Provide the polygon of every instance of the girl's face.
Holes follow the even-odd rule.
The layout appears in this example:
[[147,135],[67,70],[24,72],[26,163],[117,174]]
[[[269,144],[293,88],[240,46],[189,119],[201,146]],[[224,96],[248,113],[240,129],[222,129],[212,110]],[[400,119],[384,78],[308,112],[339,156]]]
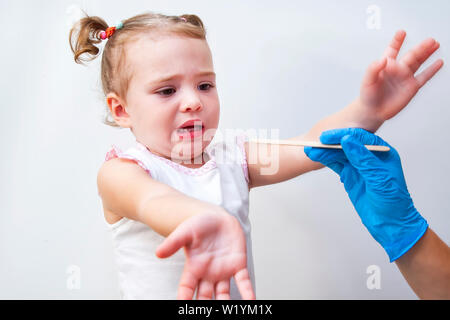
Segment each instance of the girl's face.
[[[204,149],[208,146],[218,125],[220,108],[211,53],[208,45],[205,40],[174,36],[162,37],[154,40],[146,36],[128,46],[126,59],[132,73],[126,97],[127,105],[123,105],[121,100],[112,93],[106,100],[116,121],[120,126],[130,128],[137,140],[154,153],[173,160],[194,160],[199,163],[197,157],[201,157]],[[184,127],[196,124],[194,128]],[[190,120],[195,122],[185,123]]]

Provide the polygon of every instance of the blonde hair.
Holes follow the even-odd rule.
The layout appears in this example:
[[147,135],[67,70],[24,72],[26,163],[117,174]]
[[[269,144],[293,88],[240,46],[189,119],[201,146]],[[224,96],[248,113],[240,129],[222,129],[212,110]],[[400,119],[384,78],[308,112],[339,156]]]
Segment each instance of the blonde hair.
[[[137,39],[142,33],[157,32],[164,34],[173,34],[198,39],[206,40],[206,30],[199,16],[186,14],[179,16],[171,16],[150,12],[146,12],[122,21],[123,28],[115,30],[114,34],[107,40],[103,52],[101,63],[101,80],[103,92],[105,96],[110,92],[114,92],[125,101],[126,94],[131,76],[129,68],[126,67],[126,45]],[[83,11],[86,16],[77,21],[70,31],[69,37],[69,41],[71,49],[74,54],[74,59],[76,63],[83,64],[83,61],[90,61],[96,58],[100,50],[96,45],[102,42],[100,37],[100,33],[108,28],[108,24],[101,18],[97,16],[89,16]],[[111,115],[108,107],[106,104],[106,115],[103,120],[103,123],[114,127],[119,127],[114,120],[108,119]],[[85,54],[89,54],[87,58],[80,57]]]

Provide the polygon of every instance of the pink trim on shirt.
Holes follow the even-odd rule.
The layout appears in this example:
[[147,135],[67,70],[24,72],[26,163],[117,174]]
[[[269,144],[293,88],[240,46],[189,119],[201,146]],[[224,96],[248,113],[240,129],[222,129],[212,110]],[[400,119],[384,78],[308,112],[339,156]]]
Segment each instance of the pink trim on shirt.
[[108,152],[107,153],[105,157],[105,161],[107,161],[114,158],[123,158],[135,161],[140,167],[142,167],[151,177],[151,173],[149,169],[145,166],[143,162],[138,159],[131,156],[123,153],[121,149],[114,145],[110,145],[112,149]]
[[244,175],[246,179],[247,183],[249,183],[248,167],[247,160],[244,143],[245,143],[245,136],[243,135],[239,135],[236,140],[239,148],[243,157],[243,161],[241,165],[242,169],[243,169]]
[[178,171],[188,175],[197,176],[202,175],[217,167],[216,162],[209,153],[207,153],[210,159],[200,168],[189,168],[182,165],[178,163],[157,155],[153,153],[144,145],[137,141],[136,140],[137,147],[142,150],[146,152],[151,156],[167,164]]

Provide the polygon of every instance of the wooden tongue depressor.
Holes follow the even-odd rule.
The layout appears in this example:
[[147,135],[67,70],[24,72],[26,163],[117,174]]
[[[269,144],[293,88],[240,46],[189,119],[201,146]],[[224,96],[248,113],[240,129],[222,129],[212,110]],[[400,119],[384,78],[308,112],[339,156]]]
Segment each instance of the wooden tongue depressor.
[[[295,146],[306,146],[324,148],[338,149],[342,149],[342,145],[333,145],[321,144],[320,142],[312,141],[289,140],[281,140],[261,139],[250,139],[249,142],[268,144],[288,145]],[[366,148],[371,151],[379,151],[386,152],[390,150],[390,148],[386,146],[374,145],[365,145]]]

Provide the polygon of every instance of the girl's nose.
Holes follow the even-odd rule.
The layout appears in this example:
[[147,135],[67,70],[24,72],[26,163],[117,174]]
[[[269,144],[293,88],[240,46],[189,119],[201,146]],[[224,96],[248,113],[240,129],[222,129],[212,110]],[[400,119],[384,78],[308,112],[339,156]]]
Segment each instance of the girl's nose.
[[182,105],[182,107],[180,109],[181,112],[197,112],[202,110],[203,108],[201,103],[200,102],[196,102],[196,103]]

